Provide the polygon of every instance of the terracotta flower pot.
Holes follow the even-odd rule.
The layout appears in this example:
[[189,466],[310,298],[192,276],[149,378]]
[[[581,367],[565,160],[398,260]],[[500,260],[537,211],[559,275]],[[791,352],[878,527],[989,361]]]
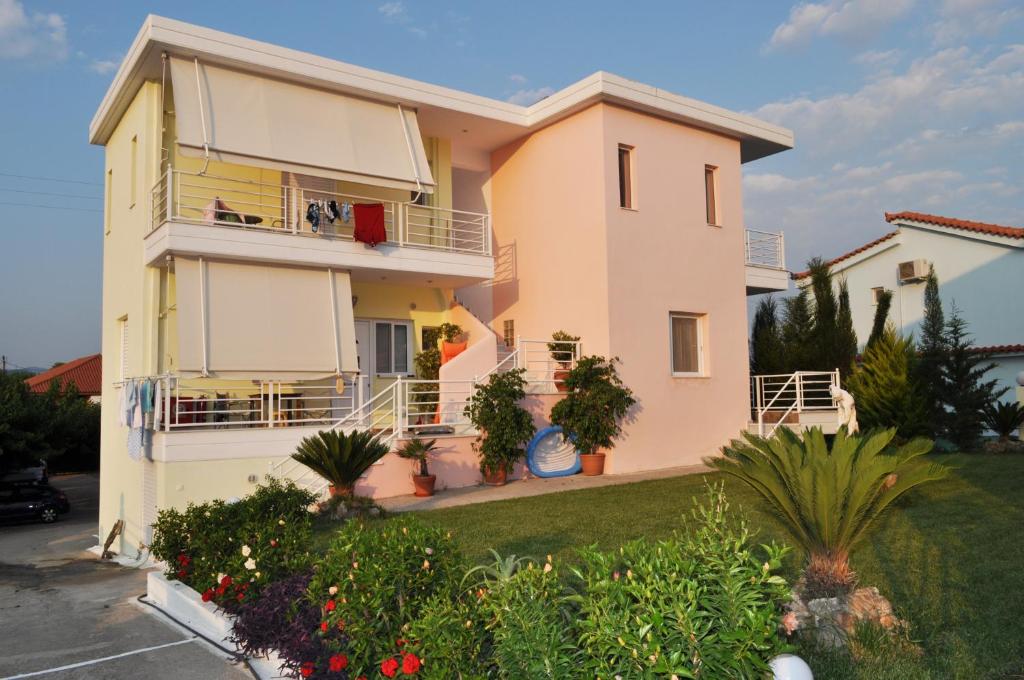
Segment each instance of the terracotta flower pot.
[[414,495],[418,497],[428,497],[434,495],[434,490],[436,479],[436,475],[413,475],[414,489]]
[[329,492],[331,496],[339,496],[348,497],[353,495],[354,490],[354,486],[341,486],[329,485]]
[[606,453],[594,453],[592,454],[580,454],[581,470],[583,475],[588,476],[596,476],[603,475]]
[[504,468],[500,468],[497,470],[484,472],[484,481],[486,485],[493,486],[501,486],[506,484],[507,478],[507,473]]
[[565,383],[565,379],[569,376],[570,372],[569,370],[561,369],[553,372],[553,378],[557,391],[561,393],[566,393],[569,391],[568,387]]

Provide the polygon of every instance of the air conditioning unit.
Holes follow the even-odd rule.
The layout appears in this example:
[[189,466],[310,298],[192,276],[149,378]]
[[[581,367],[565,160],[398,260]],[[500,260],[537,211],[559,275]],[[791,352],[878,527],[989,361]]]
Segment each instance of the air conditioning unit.
[[927,260],[921,259],[915,259],[915,260],[899,263],[898,267],[899,283],[912,283],[921,281],[927,278],[929,271],[929,264]]

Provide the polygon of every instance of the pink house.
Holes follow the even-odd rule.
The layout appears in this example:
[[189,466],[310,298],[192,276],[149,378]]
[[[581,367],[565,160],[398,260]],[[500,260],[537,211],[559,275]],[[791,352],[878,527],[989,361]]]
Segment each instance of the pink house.
[[[758,120],[607,73],[598,72],[526,107],[387,74],[152,15],[147,19],[91,123],[90,140],[106,148],[103,338],[103,401],[113,405],[133,378],[160,384],[163,403],[141,456],[130,449],[114,408],[103,413],[100,536],[118,519],[126,520],[124,546],[146,537],[157,508],[246,493],[267,472],[318,485],[287,459],[299,438],[323,429],[379,428],[394,445],[417,432],[439,437],[444,449],[434,465],[441,489],[479,483],[472,431],[460,408],[476,383],[495,370],[524,367],[530,382],[528,405],[541,425],[558,395],[546,341],[559,329],[581,337],[581,352],[619,357],[622,377],[639,401],[605,467],[608,474],[692,465],[746,428],[751,418],[747,342],[747,295],[787,288],[782,235],[745,229],[740,165],[793,147],[793,133]],[[466,330],[468,349],[441,368],[440,380],[417,379],[413,362],[429,330],[448,321]],[[412,466],[390,454],[362,480],[358,490],[379,497],[410,493]],[[347,211],[361,204],[379,205],[375,247],[364,242]],[[438,402],[423,406],[414,393],[426,383]]]

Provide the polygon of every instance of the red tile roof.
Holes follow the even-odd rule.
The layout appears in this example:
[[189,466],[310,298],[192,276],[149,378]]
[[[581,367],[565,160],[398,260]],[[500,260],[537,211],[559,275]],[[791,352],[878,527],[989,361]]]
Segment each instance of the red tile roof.
[[1024,228],[971,221],[916,212],[904,211],[896,213],[885,213],[885,220],[890,223],[901,220],[913,221],[966,230],[973,232],[1013,238],[1024,239]]
[[[884,213],[885,219],[888,223],[898,222],[902,220],[920,222],[964,230],[973,232],[1006,237],[1024,239],[1024,228],[971,221],[910,211],[904,211],[895,213]],[[890,239],[899,232],[892,231],[879,238],[829,261],[830,266],[834,265],[852,257]],[[810,275],[808,270],[791,274],[794,280],[803,279]]]
[[[892,231],[879,238],[872,241],[827,262],[828,265],[831,266],[850,258],[890,239],[897,235],[899,231]],[[800,272],[796,272],[792,274],[792,279],[797,280],[805,278],[810,275],[810,271],[804,271]]]
[[74,383],[79,393],[83,396],[97,396],[101,394],[102,376],[102,363],[101,354],[95,354],[73,360],[26,379],[29,390],[36,393],[46,392],[53,381],[57,380],[63,389],[70,381]]
[[1007,344],[1003,345],[977,346],[972,348],[973,351],[981,353],[992,354],[1024,354],[1024,344]]

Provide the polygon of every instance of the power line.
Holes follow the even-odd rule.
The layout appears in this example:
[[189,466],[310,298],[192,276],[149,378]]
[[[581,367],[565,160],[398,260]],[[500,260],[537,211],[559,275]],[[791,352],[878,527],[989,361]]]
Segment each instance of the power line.
[[0,191],[5,192],[10,192],[26,194],[67,198],[87,199],[94,200],[101,200],[102,196],[94,196],[71,194],[64,194],[52,192],[44,192],[24,190],[0,187]]
[[102,209],[83,208],[62,206],[44,205],[15,202],[4,202],[0,201],[0,205],[13,206],[29,207],[47,210],[52,209],[100,213],[102,213]]
[[50,177],[28,176],[18,174],[6,173],[0,172],[0,176],[20,179],[44,181],[48,181],[95,186],[104,186],[104,183],[91,182],[79,180],[54,178]]

